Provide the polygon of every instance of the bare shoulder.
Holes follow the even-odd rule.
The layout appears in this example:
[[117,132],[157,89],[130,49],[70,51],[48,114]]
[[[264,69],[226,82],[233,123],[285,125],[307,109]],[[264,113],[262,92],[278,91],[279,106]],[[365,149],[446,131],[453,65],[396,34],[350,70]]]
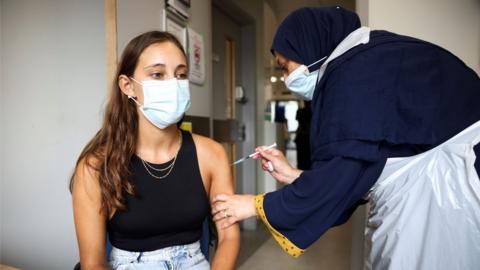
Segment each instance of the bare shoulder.
[[192,134],[192,136],[196,146],[198,158],[201,160],[207,160],[212,161],[208,163],[215,161],[220,162],[227,162],[227,156],[223,146],[219,143],[207,137],[195,134]]
[[98,159],[94,157],[85,157],[80,160],[77,165],[74,173],[72,187],[72,191],[74,198],[82,194],[93,200],[97,200],[100,195],[100,190],[99,177],[98,173],[96,169],[99,163]]
[[202,136],[193,134],[193,138],[196,146],[198,159],[202,174],[208,182],[207,188],[209,191],[208,193],[211,199],[218,194],[233,194],[233,183],[229,161],[224,147],[219,143],[209,138]]

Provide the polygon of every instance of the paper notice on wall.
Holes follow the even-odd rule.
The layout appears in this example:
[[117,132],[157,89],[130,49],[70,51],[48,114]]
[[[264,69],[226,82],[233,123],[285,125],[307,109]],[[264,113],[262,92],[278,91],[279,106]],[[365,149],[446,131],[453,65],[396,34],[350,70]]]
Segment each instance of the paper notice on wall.
[[174,35],[179,41],[184,49],[186,50],[186,28],[173,20],[167,17],[166,20],[166,31],[167,31]]
[[188,27],[188,44],[189,66],[189,78],[190,82],[197,84],[203,84],[205,80],[205,53],[203,36],[192,29]]

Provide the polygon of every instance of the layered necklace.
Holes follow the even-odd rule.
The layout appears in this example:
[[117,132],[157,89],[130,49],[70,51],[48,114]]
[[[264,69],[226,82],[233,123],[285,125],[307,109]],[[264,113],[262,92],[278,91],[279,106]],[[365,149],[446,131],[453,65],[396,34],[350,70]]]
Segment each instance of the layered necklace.
[[178,149],[173,159],[167,166],[162,168],[156,167],[152,164],[146,161],[139,157],[145,169],[149,175],[158,180],[166,178],[172,171],[176,162],[177,156],[180,151],[183,139],[182,136],[181,132],[179,132],[179,144]]

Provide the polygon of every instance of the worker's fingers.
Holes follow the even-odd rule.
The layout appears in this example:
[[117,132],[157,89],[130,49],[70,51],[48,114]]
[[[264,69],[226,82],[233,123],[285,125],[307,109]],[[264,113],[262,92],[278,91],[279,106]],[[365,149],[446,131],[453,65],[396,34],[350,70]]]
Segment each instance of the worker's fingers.
[[282,152],[276,149],[268,149],[264,151],[260,151],[259,154],[262,158],[272,161],[279,159],[283,154],[282,153]]
[[228,204],[224,202],[218,202],[212,205],[212,215],[216,215],[218,213],[226,210],[227,208],[228,210]]
[[212,219],[216,222],[223,219],[227,219],[235,216],[233,212],[233,210],[229,209],[222,209],[224,210],[217,212],[215,215],[214,214]]
[[266,146],[258,146],[255,150],[255,152],[258,154],[256,154],[253,156],[252,157],[253,159],[257,159],[261,157],[259,154],[257,153],[261,151],[262,151],[266,148],[268,147]]
[[216,222],[224,218],[226,218],[226,216],[222,213],[224,212],[220,212],[216,213],[215,215],[213,215],[212,219],[215,223]]
[[273,172],[274,171],[274,167],[272,162],[270,161],[268,161],[267,164],[267,168],[269,172]]
[[224,194],[219,194],[215,196],[214,197],[212,201],[212,204],[214,204],[219,201],[227,201],[230,197],[230,195]]
[[225,218],[221,224],[221,228],[224,229],[226,229],[235,224],[238,220],[235,216],[233,216]]
[[266,164],[270,161],[269,160],[262,158],[261,161],[262,168],[267,168],[268,165]]
[[266,159],[262,159],[261,161],[261,165],[263,170],[266,171],[272,172],[274,170],[274,166],[272,162],[271,161]]
[[267,146],[260,146],[255,149],[256,154],[253,156],[252,157],[253,159],[257,159],[261,157],[260,152],[268,153],[266,154],[271,154],[275,156],[282,155],[282,152],[277,149],[273,148],[266,149],[269,147]]

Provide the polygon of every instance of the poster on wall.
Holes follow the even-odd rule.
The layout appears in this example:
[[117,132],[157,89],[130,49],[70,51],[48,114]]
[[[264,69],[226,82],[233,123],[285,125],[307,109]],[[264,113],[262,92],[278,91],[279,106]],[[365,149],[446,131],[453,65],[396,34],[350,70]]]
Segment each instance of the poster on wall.
[[189,0],[167,0],[165,1],[167,10],[172,13],[182,18],[187,20],[190,16],[190,11],[191,1]]
[[166,31],[170,32],[172,34],[179,40],[183,47],[186,52],[186,27],[183,26],[179,24],[167,16],[166,19]]
[[189,78],[190,82],[197,84],[203,84],[205,80],[205,56],[204,43],[203,36],[192,29],[188,28],[188,44],[189,66]]

